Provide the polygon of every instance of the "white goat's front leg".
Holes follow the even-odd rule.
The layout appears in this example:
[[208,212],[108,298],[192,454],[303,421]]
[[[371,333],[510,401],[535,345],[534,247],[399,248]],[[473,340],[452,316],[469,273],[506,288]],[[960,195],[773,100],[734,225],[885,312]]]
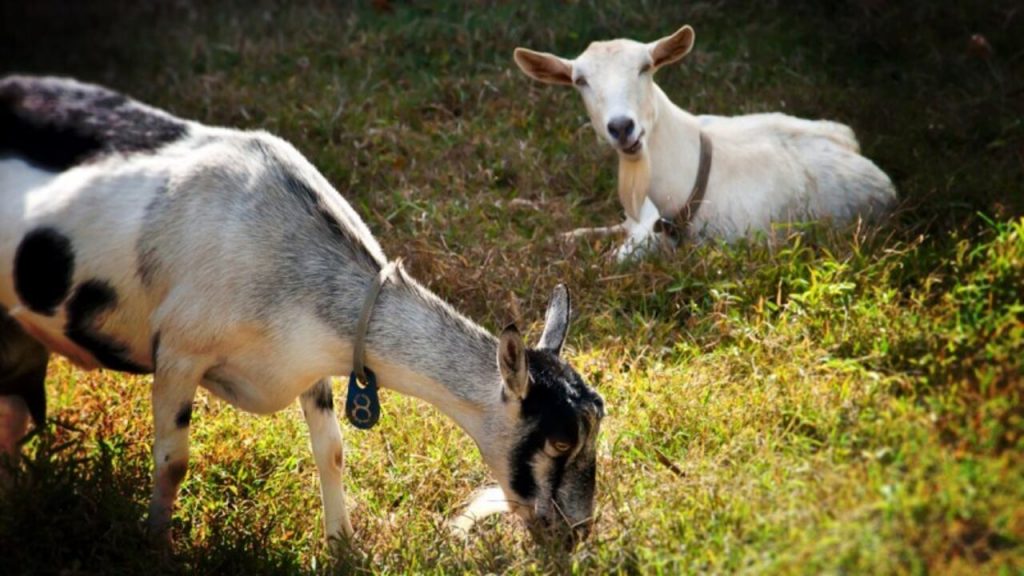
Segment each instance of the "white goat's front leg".
[[507,498],[502,489],[496,486],[481,489],[474,494],[469,505],[456,517],[449,522],[449,529],[453,536],[466,540],[472,528],[477,522],[490,515],[511,511]]
[[152,535],[170,542],[169,527],[178,490],[187,472],[189,452],[189,432],[193,402],[197,387],[208,364],[186,356],[176,356],[168,347],[158,347],[154,354],[156,369],[152,390],[152,400],[155,433],[153,450],[154,464],[154,486],[149,508],[148,527]]
[[568,232],[562,233],[562,237],[567,240],[571,240],[579,238],[596,236],[603,237],[623,233],[628,230],[628,223],[632,221],[627,217],[626,221],[616,225],[603,227],[594,227],[578,228]]
[[322,379],[306,392],[301,395],[300,402],[310,433],[312,449],[319,473],[324,514],[324,525],[325,535],[328,539],[351,538],[353,531],[346,504],[342,476],[344,467],[343,448],[341,433],[334,407],[333,395],[329,379]]
[[626,241],[614,252],[615,260],[621,263],[645,256],[657,246],[658,238],[655,232],[655,225],[660,217],[660,213],[650,199],[646,198],[640,208],[639,221],[632,218],[627,215],[624,221],[617,225],[604,227],[580,228],[562,234],[562,239],[573,240],[578,238],[598,236],[603,237],[620,234],[626,234]]
[[615,257],[618,262],[626,262],[636,258],[643,258],[657,247],[659,240],[658,235],[655,231],[655,226],[660,218],[660,212],[648,197],[641,205],[638,221],[627,217],[623,224],[626,228],[628,235],[624,243],[616,250]]

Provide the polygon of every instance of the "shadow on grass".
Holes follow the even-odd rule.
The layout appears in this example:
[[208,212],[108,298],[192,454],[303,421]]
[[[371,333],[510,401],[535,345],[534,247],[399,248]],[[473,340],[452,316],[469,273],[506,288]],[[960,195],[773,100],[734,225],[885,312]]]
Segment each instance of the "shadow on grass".
[[0,462],[3,472],[10,475],[10,483],[0,491],[0,573],[5,576],[40,575],[143,574],[147,576],[169,574],[340,574],[373,573],[379,563],[412,561],[413,570],[503,573],[527,557],[549,572],[566,573],[571,571],[571,557],[552,543],[508,542],[501,531],[480,530],[469,544],[454,543],[445,532],[437,535],[438,546],[423,558],[405,558],[411,549],[386,547],[376,550],[361,548],[359,543],[332,541],[333,559],[319,545],[311,554],[273,542],[272,534],[278,525],[271,519],[256,523],[239,522],[237,517],[227,520],[205,519],[201,537],[190,539],[189,520],[178,511],[173,528],[175,542],[170,555],[147,535],[145,521],[151,480],[149,459],[139,455],[138,447],[123,439],[91,441],[88,435],[63,421],[56,421],[24,446],[25,457],[19,463]]
[[11,576],[25,574],[107,574],[114,570],[119,574],[291,574],[304,572],[299,559],[270,545],[269,534],[231,525],[209,524],[203,542],[196,544],[188,543],[179,524],[176,528],[177,540],[174,554],[168,557],[148,538],[144,524],[150,477],[147,459],[127,457],[125,446],[101,441],[93,448],[84,447],[82,440],[59,441],[56,434],[44,432],[31,442],[26,456],[17,467],[6,466],[12,474],[11,485],[0,498],[0,556],[3,560],[3,573]]

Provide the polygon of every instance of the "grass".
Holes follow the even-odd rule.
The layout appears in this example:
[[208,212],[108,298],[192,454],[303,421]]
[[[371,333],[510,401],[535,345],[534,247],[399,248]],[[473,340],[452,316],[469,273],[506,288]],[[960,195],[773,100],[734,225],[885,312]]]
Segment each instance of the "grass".
[[[370,433],[346,429],[349,487],[357,536],[349,555],[333,566],[322,542],[316,474],[298,407],[268,418],[249,416],[200,394],[193,422],[193,460],[175,519],[178,547],[169,562],[148,546],[141,525],[149,490],[149,380],[105,372],[83,373],[55,360],[47,382],[53,423],[26,447],[27,461],[14,490],[0,500],[0,557],[8,574],[189,573],[913,573],[1021,574],[1024,569],[1024,218],[1024,16],[1011,1],[694,2],[373,2],[62,3],[40,0],[0,6],[0,70],[70,74],[114,86],[145,101],[206,123],[266,129],[293,141],[356,207],[393,257],[402,256],[417,277],[492,330],[521,314],[536,338],[548,289],[559,280],[571,285],[579,308],[568,352],[574,364],[604,395],[610,410],[600,441],[598,523],[595,535],[569,558],[537,549],[512,519],[488,519],[467,547],[446,537],[443,523],[488,475],[469,439],[429,406],[385,392],[382,423]],[[530,83],[513,68],[510,51],[519,44],[572,56],[590,40],[618,36],[654,39],[685,23],[695,25],[698,46],[685,63],[659,73],[659,82],[678,104],[697,112],[727,114],[771,110],[842,120],[858,130],[865,153],[894,177],[903,201],[897,220],[885,227],[835,231],[813,226],[772,249],[758,242],[694,248],[625,268],[608,263],[604,241],[564,246],[554,236],[576,226],[609,224],[618,218],[612,153],[596,144],[575,93]],[[971,34],[984,34],[992,53],[970,47]]]

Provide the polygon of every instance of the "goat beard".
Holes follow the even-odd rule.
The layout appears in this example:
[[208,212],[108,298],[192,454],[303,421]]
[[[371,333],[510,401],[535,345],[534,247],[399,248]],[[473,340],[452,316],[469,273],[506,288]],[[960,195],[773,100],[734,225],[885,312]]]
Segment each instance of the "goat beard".
[[650,185],[650,161],[647,154],[643,153],[637,158],[629,158],[619,155],[618,179],[618,194],[626,215],[635,221],[639,221],[640,209],[647,196]]

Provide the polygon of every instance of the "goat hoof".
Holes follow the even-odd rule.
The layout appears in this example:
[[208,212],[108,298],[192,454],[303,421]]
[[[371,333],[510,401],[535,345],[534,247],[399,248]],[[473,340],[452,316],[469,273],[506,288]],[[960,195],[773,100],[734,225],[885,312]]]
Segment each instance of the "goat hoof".
[[153,547],[164,552],[170,552],[173,547],[173,539],[171,527],[169,520],[161,520],[151,517],[146,520],[145,529],[150,542]]
[[171,530],[168,528],[157,532],[149,531],[148,535],[151,547],[159,553],[163,557],[168,557],[173,554],[174,543]]

